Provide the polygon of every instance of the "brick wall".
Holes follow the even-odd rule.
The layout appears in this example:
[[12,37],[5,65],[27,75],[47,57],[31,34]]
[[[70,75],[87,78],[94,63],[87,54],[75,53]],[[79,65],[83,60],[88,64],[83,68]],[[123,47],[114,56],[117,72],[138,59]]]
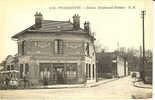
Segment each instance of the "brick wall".
[[59,39],[63,40],[64,44],[64,52],[63,56],[76,56],[83,55],[85,54],[84,47],[84,43],[89,42],[89,41],[86,36],[82,35],[76,35],[68,34],[64,35],[64,34],[62,35],[50,34],[29,34],[25,35],[19,39],[18,46],[19,44],[18,51],[19,55],[22,55],[22,43],[23,39],[25,41],[24,44],[24,55],[32,56],[36,55],[43,56],[58,56],[60,55],[56,55],[55,53],[54,46],[55,48],[54,41],[55,39]]

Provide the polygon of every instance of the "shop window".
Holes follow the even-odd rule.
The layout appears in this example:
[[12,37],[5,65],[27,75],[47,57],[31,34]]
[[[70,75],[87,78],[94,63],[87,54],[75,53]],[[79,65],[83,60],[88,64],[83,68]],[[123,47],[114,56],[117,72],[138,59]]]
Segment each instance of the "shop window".
[[40,63],[40,77],[43,81],[45,78],[48,79],[50,78],[50,72],[51,68],[50,70],[51,64],[49,63]]
[[64,52],[64,44],[63,40],[58,39],[54,41],[55,49],[55,53],[58,54],[63,54]]
[[76,79],[77,71],[77,64],[67,64],[66,69],[67,80],[68,79]]

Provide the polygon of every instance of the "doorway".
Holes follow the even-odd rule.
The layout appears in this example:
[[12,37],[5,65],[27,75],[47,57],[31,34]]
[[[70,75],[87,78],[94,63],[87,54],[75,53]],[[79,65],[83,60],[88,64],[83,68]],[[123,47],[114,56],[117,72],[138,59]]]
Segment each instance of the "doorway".
[[64,84],[64,67],[55,67],[55,69],[57,77],[56,83],[59,84]]

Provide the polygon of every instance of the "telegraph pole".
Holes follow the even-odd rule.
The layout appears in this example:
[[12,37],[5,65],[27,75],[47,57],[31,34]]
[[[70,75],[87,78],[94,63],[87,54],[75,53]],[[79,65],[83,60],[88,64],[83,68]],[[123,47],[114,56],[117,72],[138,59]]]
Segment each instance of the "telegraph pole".
[[142,39],[143,43],[143,61],[142,70],[141,77],[144,82],[145,82],[145,70],[144,72],[145,68],[145,36],[144,23],[145,15],[146,11],[142,10],[144,11],[141,11],[142,17],[142,27],[143,37],[143,41]]

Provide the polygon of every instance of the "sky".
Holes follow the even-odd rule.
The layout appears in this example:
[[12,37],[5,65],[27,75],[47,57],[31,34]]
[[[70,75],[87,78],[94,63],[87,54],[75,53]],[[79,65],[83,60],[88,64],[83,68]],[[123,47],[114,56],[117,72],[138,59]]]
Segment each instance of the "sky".
[[[17,53],[17,45],[16,41],[12,40],[11,37],[17,33],[21,31],[34,24],[34,15],[37,11],[42,13],[45,20],[54,20],[67,21],[70,19],[72,22],[72,16],[75,14],[80,14],[80,20],[82,29],[84,21],[89,21],[91,26],[91,32],[95,32],[96,42],[98,44],[103,48],[107,48],[110,51],[114,50],[118,48],[118,42],[120,47],[134,48],[139,49],[140,45],[142,45],[142,24],[141,11],[146,9],[145,22],[145,49],[152,49],[153,33],[153,4],[152,0],[95,0],[57,0],[1,0],[0,3],[0,40],[0,62],[5,59],[9,55],[13,55]],[[58,7],[73,7],[70,9],[64,9]],[[76,7],[80,7],[80,9],[73,9]],[[122,9],[116,8],[113,7],[122,7]],[[102,7],[102,9],[98,9],[98,7]],[[97,9],[90,9],[95,7]]]

